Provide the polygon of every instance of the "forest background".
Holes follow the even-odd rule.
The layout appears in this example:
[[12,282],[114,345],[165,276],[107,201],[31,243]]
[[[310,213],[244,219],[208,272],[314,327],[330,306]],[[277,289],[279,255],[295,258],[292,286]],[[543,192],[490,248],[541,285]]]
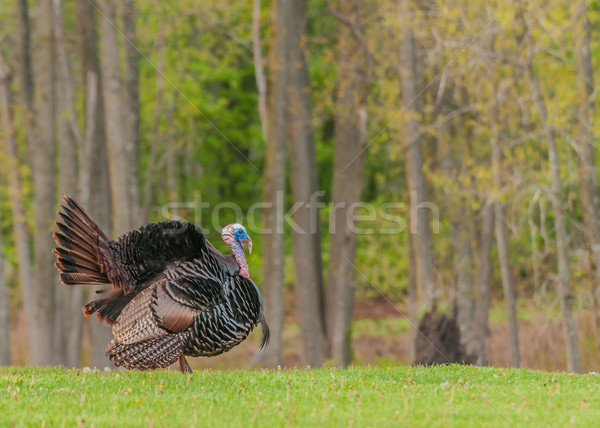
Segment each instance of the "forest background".
[[53,262],[51,235],[61,194],[74,196],[111,237],[151,221],[178,217],[201,224],[214,244],[225,252],[218,228],[235,221],[247,225],[256,251],[248,258],[252,278],[262,289],[273,338],[267,352],[252,357],[257,339],[217,359],[195,361],[196,366],[307,365],[394,362],[465,362],[575,371],[597,371],[600,339],[600,244],[596,102],[599,51],[600,5],[594,1],[501,1],[315,0],[135,2],[131,0],[0,0],[0,364],[108,365],[103,351],[111,332],[102,324],[81,319],[80,307],[88,291],[59,285]]

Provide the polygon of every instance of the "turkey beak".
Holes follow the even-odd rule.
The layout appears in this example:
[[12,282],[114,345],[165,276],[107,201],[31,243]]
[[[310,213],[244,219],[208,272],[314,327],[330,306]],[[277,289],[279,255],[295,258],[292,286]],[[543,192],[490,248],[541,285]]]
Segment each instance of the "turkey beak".
[[241,239],[242,243],[247,244],[248,248],[248,253],[251,254],[252,252],[252,241],[249,236]]

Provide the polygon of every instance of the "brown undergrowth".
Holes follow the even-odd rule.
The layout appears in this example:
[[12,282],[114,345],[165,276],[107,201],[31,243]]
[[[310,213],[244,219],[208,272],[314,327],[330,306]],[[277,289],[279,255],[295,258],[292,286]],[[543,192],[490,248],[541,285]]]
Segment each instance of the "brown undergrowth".
[[[392,306],[389,302],[377,300],[358,300],[354,314],[355,330],[353,337],[353,345],[354,361],[358,364],[372,365],[385,364],[407,364],[409,360],[409,340],[408,323],[403,314],[407,313],[402,305]],[[522,366],[527,368],[551,371],[566,370],[566,361],[561,316],[536,311],[528,314],[527,320],[519,320],[519,337]],[[249,339],[229,352],[218,357],[189,359],[193,368],[253,368],[252,357],[258,348],[260,333],[254,332]],[[579,346],[582,372],[600,372],[600,361],[597,357],[598,348],[592,314],[588,312],[580,312],[577,317]],[[506,321],[491,322],[488,346],[488,355],[491,365],[497,367],[508,367],[509,361]],[[286,312],[282,367],[292,367],[301,365],[301,354],[299,333],[292,307],[288,305],[290,309]],[[22,311],[18,311],[11,324],[12,347],[11,351],[13,365],[27,365],[28,357],[27,332]],[[89,364],[89,352],[84,346],[88,341],[84,339],[83,366]],[[83,322],[95,322],[81,318]]]

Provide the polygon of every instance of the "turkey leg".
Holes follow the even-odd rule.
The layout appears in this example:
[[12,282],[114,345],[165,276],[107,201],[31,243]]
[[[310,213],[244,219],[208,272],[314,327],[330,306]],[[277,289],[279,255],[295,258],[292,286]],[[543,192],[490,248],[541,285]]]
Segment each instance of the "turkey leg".
[[178,360],[179,362],[179,367],[182,374],[189,373],[193,373],[193,371],[186,360],[184,355],[180,355]]

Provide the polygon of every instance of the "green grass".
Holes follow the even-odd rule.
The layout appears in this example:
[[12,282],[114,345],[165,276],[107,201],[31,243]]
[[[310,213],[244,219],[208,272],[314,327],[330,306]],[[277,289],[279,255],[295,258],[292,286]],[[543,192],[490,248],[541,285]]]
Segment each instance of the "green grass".
[[478,368],[452,365],[432,368],[420,367],[325,369],[233,371],[196,371],[193,377],[173,371],[139,372],[86,372],[53,368],[0,368],[0,426],[128,426],[224,426],[269,426],[352,426],[356,427],[421,426],[594,426],[600,418],[599,375],[574,375],[517,369]]

